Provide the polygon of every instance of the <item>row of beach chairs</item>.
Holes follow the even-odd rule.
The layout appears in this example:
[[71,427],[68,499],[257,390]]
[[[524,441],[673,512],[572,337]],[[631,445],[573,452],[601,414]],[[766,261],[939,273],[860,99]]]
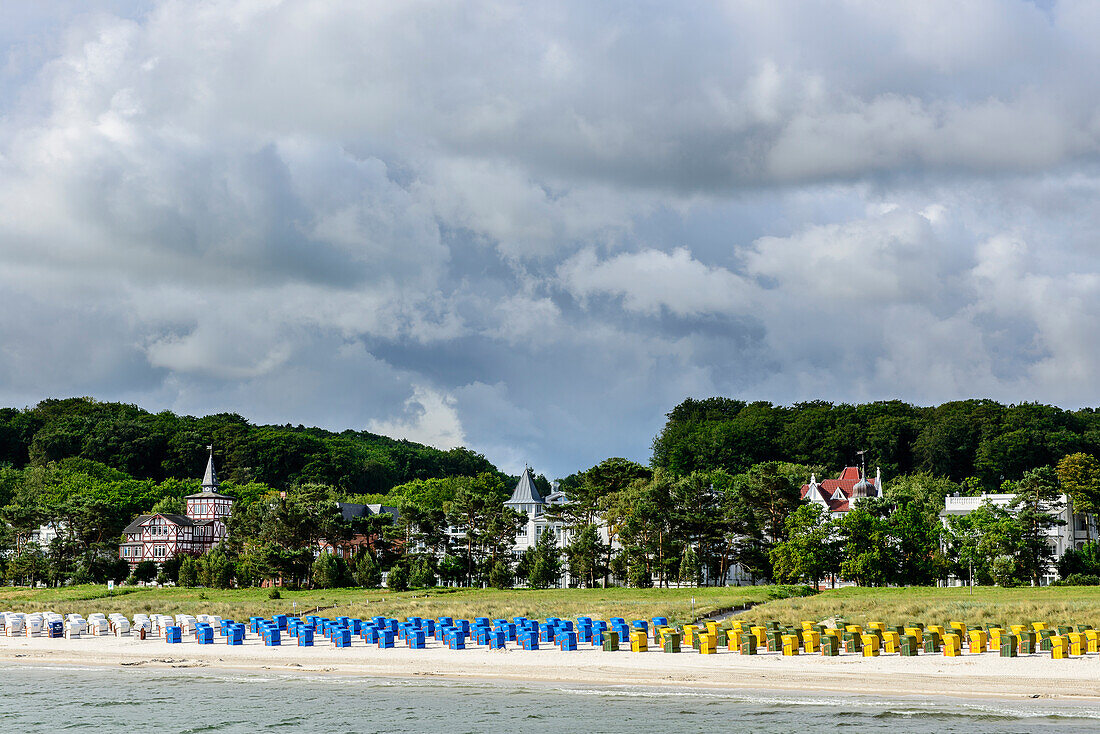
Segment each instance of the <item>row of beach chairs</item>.
[[624,649],[646,653],[653,647],[667,653],[679,653],[684,648],[711,655],[726,650],[746,655],[773,653],[789,656],[809,653],[830,656],[856,654],[861,656],[939,654],[949,657],[994,652],[1006,657],[1049,653],[1055,659],[1100,653],[1100,631],[1086,625],[1049,627],[1043,622],[1002,626],[994,624],[970,626],[957,620],[941,626],[914,621],[898,626],[873,621],[865,627],[834,618],[830,624],[803,621],[800,628],[786,627],[774,621],[707,621],[673,627],[665,617],[629,621],[617,616],[607,621],[583,617],[572,620],[551,617],[541,621],[520,616],[509,619],[467,619],[409,617],[404,620],[379,616],[368,618],[275,615],[271,619],[251,616],[247,623],[205,614],[195,615],[136,614],[131,622],[122,614],[59,615],[53,612],[20,613],[0,612],[0,635],[33,637],[132,636],[159,638],[174,644],[192,639],[199,644],[212,644],[221,637],[230,645],[241,645],[250,633],[262,639],[266,646],[279,646],[285,641],[306,648],[323,639],[336,648],[351,647],[356,640],[385,650],[398,644],[420,650],[433,638],[451,650],[463,650],[469,645],[505,650],[510,644],[527,651],[545,646],[573,652],[584,644],[610,652]]
[[1059,659],[1100,652],[1100,631],[1086,625],[1049,627],[1044,621],[1004,626],[993,624],[971,626],[958,620],[942,625],[911,621],[903,625],[890,625],[880,622],[870,622],[866,628],[835,619],[832,625],[804,621],[800,629],[785,627],[773,621],[756,624],[738,621],[720,627],[712,622],[707,622],[705,635],[714,646],[749,655],[764,651],[790,656],[802,653],[819,653],[825,656],[852,654],[871,657],[887,654],[914,656],[921,654],[939,654],[949,657],[992,652],[1004,657],[1043,654]]

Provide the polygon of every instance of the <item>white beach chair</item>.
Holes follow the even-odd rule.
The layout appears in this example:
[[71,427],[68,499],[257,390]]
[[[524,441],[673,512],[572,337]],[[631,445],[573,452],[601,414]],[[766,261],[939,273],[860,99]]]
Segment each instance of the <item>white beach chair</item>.
[[121,636],[128,635],[130,630],[130,624],[128,619],[123,615],[119,613],[112,613],[108,618],[112,632],[117,636]]
[[23,620],[24,628],[24,633],[26,637],[33,637],[37,636],[41,633],[43,626],[43,621],[40,615],[32,615]]
[[65,622],[64,628],[66,639],[80,639],[82,632],[82,626],[77,620],[70,620]]
[[5,615],[6,617],[5,634],[10,637],[18,636],[23,633],[23,620],[22,615],[15,613],[10,613]]
[[87,621],[79,614],[75,613],[66,614],[66,623],[73,623],[77,625],[80,633],[85,633],[87,630]]

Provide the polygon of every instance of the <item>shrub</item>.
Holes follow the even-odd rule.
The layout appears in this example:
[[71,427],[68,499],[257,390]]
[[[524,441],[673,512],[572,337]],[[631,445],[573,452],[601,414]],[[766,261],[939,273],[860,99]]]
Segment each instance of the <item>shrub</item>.
[[494,588],[501,589],[511,588],[513,578],[509,565],[504,560],[499,560],[493,566],[489,575],[489,585]]
[[316,588],[336,588],[348,585],[348,571],[347,566],[343,559],[331,553],[322,553],[315,560],[311,568],[311,578]]
[[268,598],[272,600],[276,600],[281,599],[281,594],[279,590],[272,588],[268,594]]
[[433,587],[436,585],[436,577],[430,559],[423,557],[416,561],[410,575],[409,582],[409,586],[422,588]]
[[148,560],[143,560],[137,564],[133,572],[133,577],[136,581],[143,582],[153,581],[156,577],[158,572],[157,565],[154,561]]
[[391,568],[387,577],[386,582],[389,589],[396,591],[406,591],[409,586],[409,572],[403,565],[399,564]]
[[1100,576],[1093,574],[1087,574],[1075,573],[1070,575],[1058,583],[1059,585],[1070,586],[1100,586]]
[[198,568],[195,560],[189,556],[184,558],[180,565],[177,580],[177,584],[182,587],[193,587],[198,585]]
[[364,551],[360,555],[355,564],[354,575],[356,583],[360,586],[366,588],[380,588],[382,585],[382,575],[381,570],[369,552]]

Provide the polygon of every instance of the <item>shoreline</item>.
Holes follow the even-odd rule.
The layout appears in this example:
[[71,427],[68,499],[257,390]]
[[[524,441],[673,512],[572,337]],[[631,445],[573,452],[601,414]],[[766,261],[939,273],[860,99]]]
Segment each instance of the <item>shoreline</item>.
[[563,653],[557,649],[492,651],[476,647],[461,651],[451,651],[436,643],[421,651],[400,647],[383,650],[360,643],[340,650],[321,644],[310,649],[291,646],[266,647],[253,636],[241,646],[199,645],[191,641],[177,644],[123,637],[85,637],[78,640],[0,637],[0,662],[36,665],[72,665],[97,668],[207,669],[374,678],[522,681],[597,686],[642,686],[817,693],[1023,700],[1035,699],[1077,701],[1100,700],[1100,656],[1055,660],[1047,656],[1002,658],[992,653],[951,658],[935,655],[904,658],[894,655],[866,658],[851,654],[829,659],[816,654],[785,657],[771,652],[749,657],[726,651],[704,656],[689,650],[673,656],[659,651],[606,653],[595,648]]

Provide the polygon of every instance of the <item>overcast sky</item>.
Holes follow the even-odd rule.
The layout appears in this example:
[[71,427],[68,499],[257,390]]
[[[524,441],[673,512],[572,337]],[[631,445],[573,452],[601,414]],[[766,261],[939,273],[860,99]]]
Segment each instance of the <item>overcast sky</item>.
[[514,473],[525,463],[558,477],[617,454],[644,462],[666,412],[686,397],[851,401],[899,398],[924,404],[969,397],[1096,406],[1100,372],[1100,43],[1100,3],[987,1],[650,3],[306,0],[179,1],[0,0],[0,404],[23,407],[46,397],[86,395],[190,414],[236,411],[255,421],[366,429],[440,446],[467,445]]

